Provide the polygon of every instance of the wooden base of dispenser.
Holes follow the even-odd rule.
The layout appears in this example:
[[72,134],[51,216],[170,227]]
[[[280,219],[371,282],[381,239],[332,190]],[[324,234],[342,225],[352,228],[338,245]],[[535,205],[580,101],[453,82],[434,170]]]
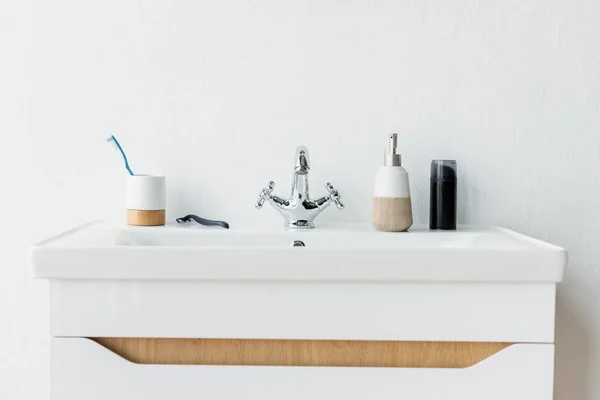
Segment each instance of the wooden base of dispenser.
[[378,197],[374,196],[372,203],[372,224],[375,229],[379,231],[390,232],[400,232],[407,231],[413,224],[411,198],[398,198]]

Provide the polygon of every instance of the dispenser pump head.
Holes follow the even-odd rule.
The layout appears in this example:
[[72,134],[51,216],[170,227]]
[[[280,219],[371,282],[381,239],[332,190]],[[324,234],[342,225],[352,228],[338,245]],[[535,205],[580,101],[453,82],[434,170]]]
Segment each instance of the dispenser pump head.
[[389,135],[389,150],[385,153],[384,162],[384,166],[401,166],[401,155],[397,153],[397,135],[398,134],[394,133]]

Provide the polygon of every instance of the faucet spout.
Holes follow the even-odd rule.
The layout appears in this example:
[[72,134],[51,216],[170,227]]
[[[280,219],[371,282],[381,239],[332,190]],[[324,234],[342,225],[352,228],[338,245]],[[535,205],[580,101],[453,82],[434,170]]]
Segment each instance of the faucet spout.
[[296,148],[295,163],[294,168],[295,174],[302,175],[307,174],[310,170],[310,161],[307,146],[299,146]]

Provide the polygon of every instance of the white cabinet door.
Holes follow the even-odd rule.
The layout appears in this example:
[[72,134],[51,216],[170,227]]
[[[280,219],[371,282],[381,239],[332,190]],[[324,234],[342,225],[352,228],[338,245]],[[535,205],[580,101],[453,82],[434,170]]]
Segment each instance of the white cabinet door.
[[452,341],[523,343],[554,343],[555,284],[453,283],[303,283],[159,281],[110,281],[60,280],[51,282],[50,290],[51,308],[51,335],[59,337],[147,337],[170,338],[252,338],[347,340]]
[[196,400],[200,399],[231,400],[247,399],[252,400],[365,400],[552,400],[554,344],[515,344],[471,367],[462,369],[320,367],[205,366],[197,365],[140,365],[129,362],[93,341],[82,338],[53,338],[51,358],[51,400]]

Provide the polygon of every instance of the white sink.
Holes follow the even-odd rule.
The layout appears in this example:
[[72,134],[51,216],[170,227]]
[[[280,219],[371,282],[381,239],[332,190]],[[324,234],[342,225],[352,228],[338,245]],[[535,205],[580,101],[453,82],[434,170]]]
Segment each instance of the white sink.
[[[64,279],[219,280],[252,280],[273,281],[290,280],[313,281],[398,281],[481,282],[558,282],[562,280],[567,257],[563,249],[503,228],[493,227],[462,227],[455,231],[430,231],[424,228],[414,228],[408,233],[378,233],[366,224],[350,224],[322,223],[317,229],[306,231],[251,229],[198,229],[179,227],[113,227],[102,222],[92,222],[33,246],[31,252],[34,277]],[[295,240],[302,240],[306,247],[291,247]]]

